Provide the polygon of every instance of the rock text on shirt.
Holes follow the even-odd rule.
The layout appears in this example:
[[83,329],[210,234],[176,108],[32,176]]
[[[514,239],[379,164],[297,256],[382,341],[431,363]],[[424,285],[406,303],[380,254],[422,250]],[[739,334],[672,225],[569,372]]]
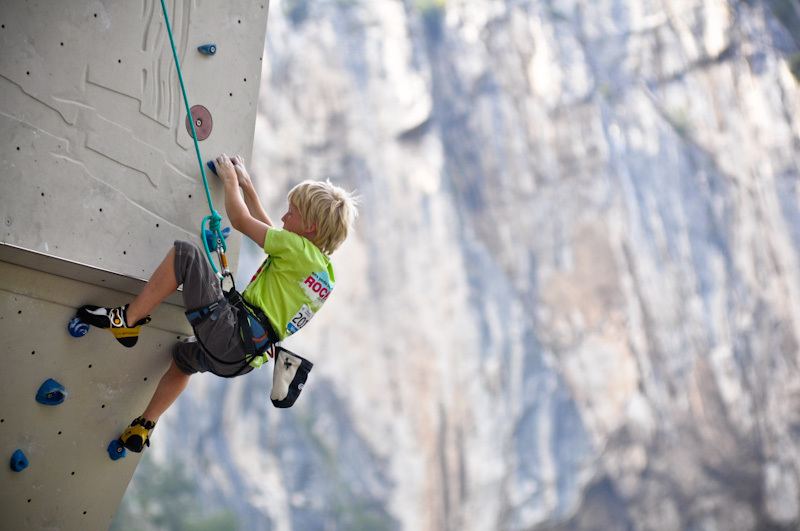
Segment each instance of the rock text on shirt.
[[328,297],[332,289],[327,272],[315,272],[308,276],[303,284],[303,288],[310,300],[318,299],[320,303],[324,302]]

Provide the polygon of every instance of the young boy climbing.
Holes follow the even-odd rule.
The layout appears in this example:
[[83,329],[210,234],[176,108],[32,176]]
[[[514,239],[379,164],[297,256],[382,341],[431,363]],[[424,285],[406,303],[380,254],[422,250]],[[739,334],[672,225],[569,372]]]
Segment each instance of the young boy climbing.
[[242,158],[238,156],[231,159],[223,153],[214,161],[217,174],[224,183],[226,212],[233,227],[260,245],[269,255],[241,295],[251,318],[242,313],[241,299],[236,306],[223,295],[220,283],[203,251],[192,242],[176,241],[139,295],[130,303],[118,308],[83,306],[77,316],[88,324],[110,330],[125,347],[135,346],[141,326],[150,322],[149,312],[182,284],[184,301],[195,335],[180,341],[174,346],[172,363],[161,379],[148,406],[123,433],[119,441],[132,451],[141,452],[158,420],[185,389],[192,374],[207,371],[223,377],[234,377],[248,372],[261,365],[274,345],[297,331],[313,317],[327,299],[336,282],[329,257],[345,240],[357,213],[354,195],[328,182],[306,181],[294,187],[288,194],[288,209],[282,218],[283,230],[276,228],[262,206]]

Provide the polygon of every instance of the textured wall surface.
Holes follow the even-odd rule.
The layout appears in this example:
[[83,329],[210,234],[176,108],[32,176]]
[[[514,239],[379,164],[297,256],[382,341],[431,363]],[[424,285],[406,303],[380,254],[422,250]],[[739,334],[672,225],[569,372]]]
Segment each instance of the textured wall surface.
[[[28,456],[31,466],[20,472],[2,471],[0,506],[4,528],[102,529],[108,526],[139,459],[135,454],[113,463],[105,448],[144,407],[168,364],[174,339],[190,332],[177,296],[157,309],[134,349],[123,349],[108,332],[96,329],[82,339],[71,338],[65,326],[81,304],[119,305],[131,300],[177,238],[200,242],[201,221],[210,211],[192,138],[186,127],[186,112],[160,2],[9,1],[0,2],[0,139],[0,218],[3,224],[0,251],[0,454],[7,463],[17,448]],[[206,161],[224,151],[250,159],[269,1],[223,2],[170,0],[166,2],[191,106],[202,105],[209,112],[202,125],[201,153]],[[61,406],[45,406],[33,401],[38,387],[50,377],[65,385],[70,395]],[[226,226],[222,190],[215,176],[208,172],[212,199]],[[240,240],[233,236],[228,243],[229,263],[235,271]],[[217,55],[202,55],[196,47],[216,43]]]
[[[5,167],[3,175],[3,242],[138,277],[150,275],[156,257],[176,238],[198,238],[200,223],[209,212],[191,137],[185,126],[186,114],[160,3],[148,1],[131,4],[107,4],[48,2],[4,2],[0,10],[3,23],[0,39],[6,52],[0,61],[0,88],[3,104],[0,151]],[[222,152],[250,155],[268,2],[202,3],[168,1],[174,36],[191,106],[202,105],[211,113],[212,131],[199,145],[206,161]],[[224,215],[219,183],[210,175],[215,208]],[[212,42],[219,46],[216,56],[199,54],[197,46]]]
[[[165,304],[153,312],[154,324],[145,329],[134,349],[122,348],[109,332],[96,329],[78,340],[69,335],[65,325],[75,313],[75,306],[85,303],[118,305],[130,300],[129,296],[93,285],[0,262],[0,336],[2,340],[2,357],[0,363],[0,445],[4,458],[0,507],[6,529],[103,529],[109,525],[139,460],[139,455],[130,453],[122,460],[112,461],[106,451],[110,442],[121,434],[121,430],[143,410],[169,363],[169,352],[175,338],[190,333],[179,306]],[[41,404],[34,400],[39,388],[50,377],[64,386],[68,394],[64,403],[53,406]],[[20,472],[11,471],[6,463],[17,448],[23,451],[30,465]]]

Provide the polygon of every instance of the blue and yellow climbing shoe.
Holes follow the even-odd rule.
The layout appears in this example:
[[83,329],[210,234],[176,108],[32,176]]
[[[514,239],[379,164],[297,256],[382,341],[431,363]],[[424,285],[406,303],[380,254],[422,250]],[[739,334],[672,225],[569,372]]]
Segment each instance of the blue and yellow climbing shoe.
[[126,347],[132,347],[136,344],[140,330],[142,325],[147,324],[151,320],[150,316],[141,319],[130,328],[127,324],[126,317],[127,305],[116,308],[107,308],[89,305],[81,307],[78,311],[77,316],[81,321],[93,326],[110,330],[121,344]]
[[155,428],[155,422],[143,419],[142,417],[137,417],[123,433],[119,440],[128,450],[138,453],[142,451],[145,445],[150,447],[150,432]]

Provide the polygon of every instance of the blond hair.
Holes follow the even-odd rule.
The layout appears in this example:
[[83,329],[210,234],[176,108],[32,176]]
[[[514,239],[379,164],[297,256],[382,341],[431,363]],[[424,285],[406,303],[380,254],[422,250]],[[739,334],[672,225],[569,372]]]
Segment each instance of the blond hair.
[[344,242],[354,221],[358,214],[357,210],[358,198],[352,193],[332,184],[329,180],[324,181],[317,181],[307,180],[295,186],[288,194],[288,199],[298,210],[302,218],[305,230],[316,222],[316,236],[313,241],[325,255],[330,255]]

